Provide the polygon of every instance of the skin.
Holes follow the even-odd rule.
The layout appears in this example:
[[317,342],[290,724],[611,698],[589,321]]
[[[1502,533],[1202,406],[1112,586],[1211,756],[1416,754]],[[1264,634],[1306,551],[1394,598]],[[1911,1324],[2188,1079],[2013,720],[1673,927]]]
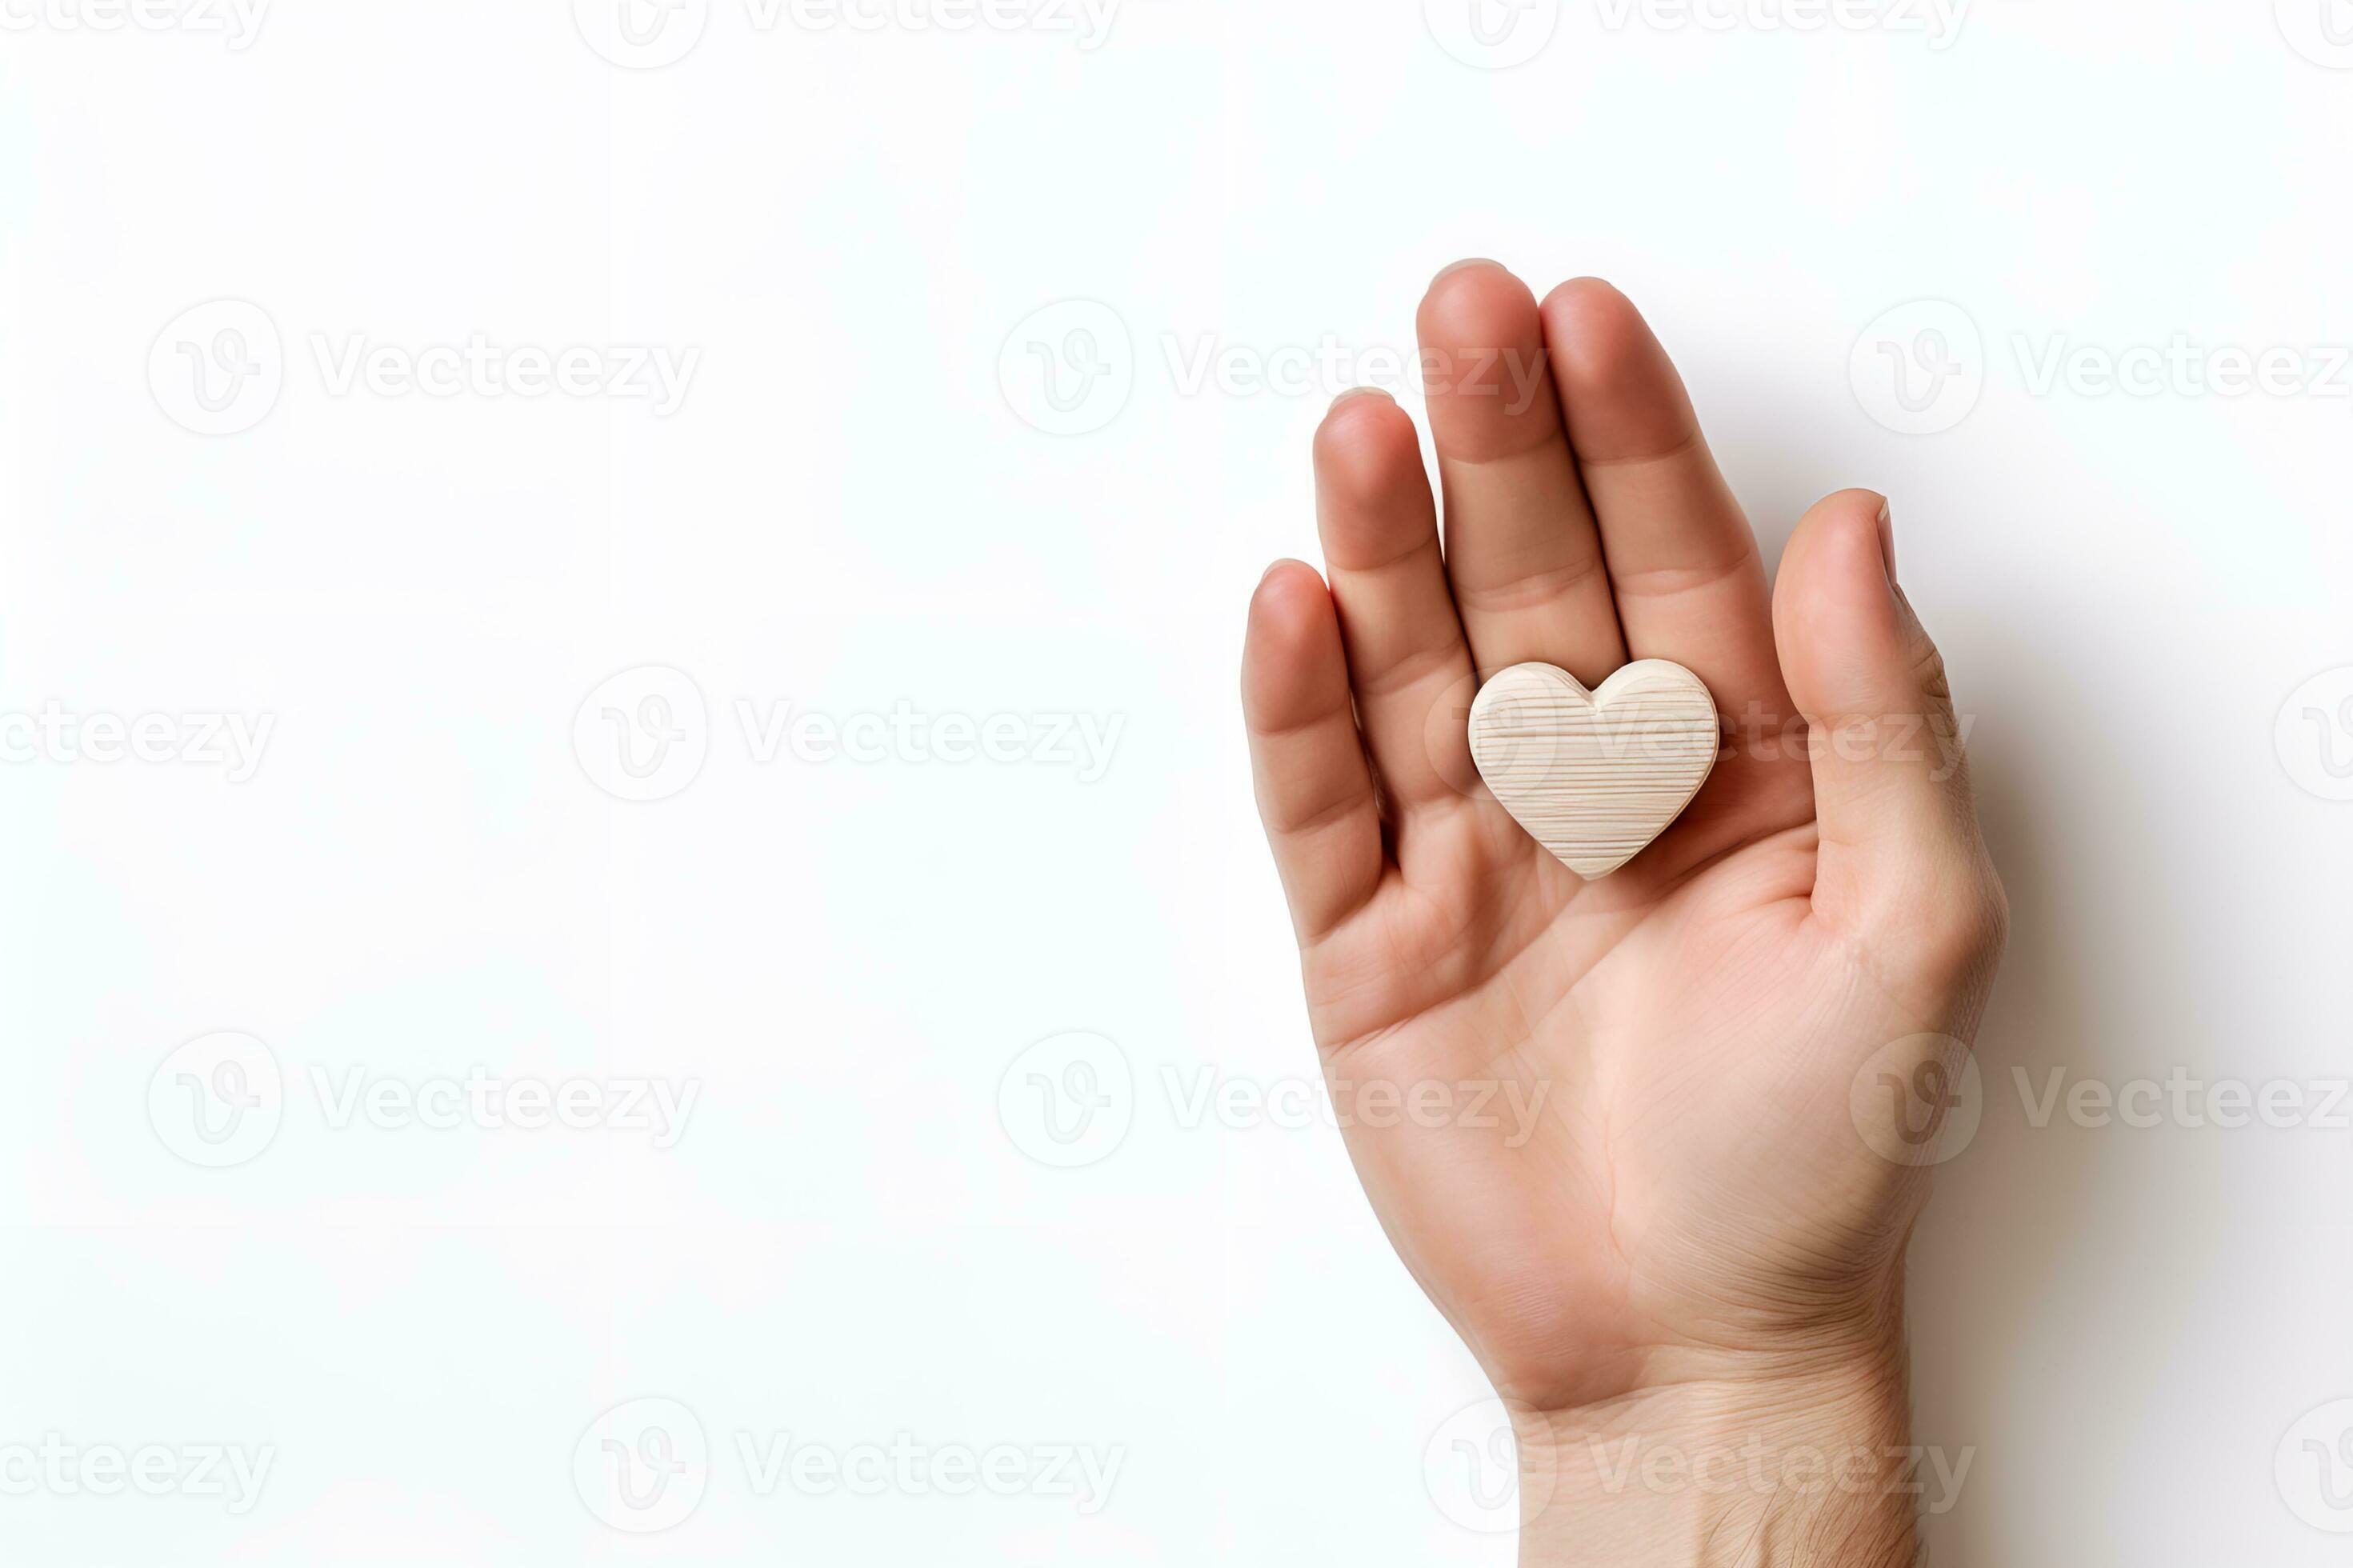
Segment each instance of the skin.
[[[1327,573],[1279,561],[1251,597],[1241,685],[1258,798],[1296,929],[1310,1019],[1364,1187],[1406,1266],[1462,1336],[1513,1414],[1522,1462],[1523,1563],[1908,1564],[1916,1553],[1904,1381],[1902,1256],[1926,1190],[1916,1121],[1958,1072],[2005,937],[2007,905],[1978,831],[1942,663],[1896,581],[1889,508],[1866,489],[1830,495],[1799,522],[1771,587],[1752,531],[1709,452],[1680,376],[1632,303],[1604,281],[1577,279],[1543,300],[1495,263],[1464,262],[1439,275],[1418,314],[1445,530],[1410,416],[1377,393],[1343,396],[1314,437],[1319,533]],[[1463,726],[1479,679],[1523,660],[1557,664],[1590,687],[1632,658],[1673,659],[1705,681],[1726,724],[1718,764],[1684,815],[1620,871],[1588,884],[1529,838],[1477,780]],[[1665,1451],[1741,1484],[1710,1489],[1611,1467]],[[1815,1478],[1808,1454],[1856,1456],[1835,1483]],[[1418,1088],[1449,1112],[1401,1116]]]

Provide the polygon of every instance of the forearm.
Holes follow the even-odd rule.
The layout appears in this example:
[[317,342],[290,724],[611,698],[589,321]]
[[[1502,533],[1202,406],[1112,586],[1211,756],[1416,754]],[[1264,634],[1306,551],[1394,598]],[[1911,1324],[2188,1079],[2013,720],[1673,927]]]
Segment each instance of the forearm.
[[1760,1370],[1719,1370],[1579,1410],[1518,1413],[1523,1526],[1520,1562],[1527,1568],[1912,1568],[1917,1555],[1915,1520],[1925,1494],[1955,1480],[1952,1463],[1931,1465],[1911,1445],[1902,1344],[1898,1340],[1847,1362]]

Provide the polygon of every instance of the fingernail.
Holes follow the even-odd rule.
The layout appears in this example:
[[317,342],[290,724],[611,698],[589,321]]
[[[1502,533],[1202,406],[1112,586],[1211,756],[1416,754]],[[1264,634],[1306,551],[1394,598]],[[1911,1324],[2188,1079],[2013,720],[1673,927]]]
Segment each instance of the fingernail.
[[1501,267],[1501,263],[1486,258],[1467,258],[1450,264],[1440,270],[1432,279],[1433,285],[1458,271],[1473,267]]
[[1883,501],[1877,516],[1877,523],[1886,576],[1891,587],[1898,585],[1896,561],[1893,534],[1891,502]]

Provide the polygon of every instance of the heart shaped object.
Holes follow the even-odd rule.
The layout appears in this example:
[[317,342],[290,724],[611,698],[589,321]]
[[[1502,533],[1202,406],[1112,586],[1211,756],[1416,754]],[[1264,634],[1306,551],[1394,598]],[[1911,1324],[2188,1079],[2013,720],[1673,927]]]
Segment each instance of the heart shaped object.
[[1677,817],[1705,781],[1718,753],[1719,721],[1714,699],[1695,674],[1670,661],[1645,658],[1624,665],[1591,692],[1566,670],[1543,663],[1518,664],[1498,672],[1480,689],[1469,715],[1469,742],[1480,773],[1496,798],[1519,824],[1566,865],[1588,879],[1608,875],[1633,858]]

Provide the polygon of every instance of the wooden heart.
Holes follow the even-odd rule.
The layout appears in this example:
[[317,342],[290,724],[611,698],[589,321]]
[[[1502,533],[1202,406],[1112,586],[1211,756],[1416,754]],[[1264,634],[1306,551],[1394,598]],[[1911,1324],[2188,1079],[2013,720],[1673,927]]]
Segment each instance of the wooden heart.
[[1718,752],[1719,721],[1714,700],[1695,674],[1670,661],[1645,658],[1624,665],[1591,693],[1571,674],[1545,663],[1525,663],[1502,670],[1483,684],[1468,717],[1470,747],[1480,773],[1496,798],[1520,825],[1570,868],[1589,879],[1606,876],[1626,863],[1662,833],[1685,807],[1709,774]]

